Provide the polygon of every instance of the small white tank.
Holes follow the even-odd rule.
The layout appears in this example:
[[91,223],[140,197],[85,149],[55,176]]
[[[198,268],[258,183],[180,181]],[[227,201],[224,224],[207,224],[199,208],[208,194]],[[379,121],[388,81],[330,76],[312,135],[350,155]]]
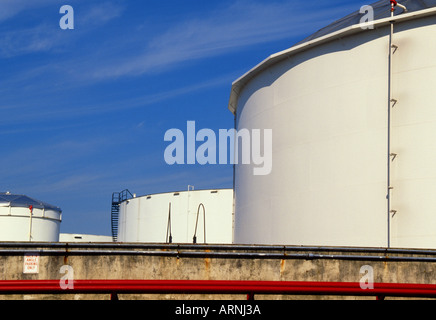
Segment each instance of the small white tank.
[[140,197],[135,197],[120,203],[118,233],[118,242],[167,243],[212,243],[231,244],[233,240],[233,189],[220,189],[218,190],[195,190],[148,195]]
[[0,193],[0,241],[7,242],[12,241],[59,242],[60,227],[62,212],[60,208],[31,198],[27,196],[7,193]]

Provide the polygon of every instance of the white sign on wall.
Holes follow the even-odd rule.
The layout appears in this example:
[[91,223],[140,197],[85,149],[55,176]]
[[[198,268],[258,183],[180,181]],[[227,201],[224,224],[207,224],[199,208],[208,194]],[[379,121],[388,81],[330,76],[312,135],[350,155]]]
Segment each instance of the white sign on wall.
[[28,274],[35,274],[39,273],[39,254],[32,253],[30,254],[25,254],[24,256],[23,273]]

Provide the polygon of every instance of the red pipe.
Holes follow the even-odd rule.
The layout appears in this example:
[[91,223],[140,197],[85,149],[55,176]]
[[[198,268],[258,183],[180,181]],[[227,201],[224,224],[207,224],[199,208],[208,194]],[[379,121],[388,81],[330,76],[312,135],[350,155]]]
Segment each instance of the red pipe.
[[360,296],[374,296],[381,297],[390,296],[413,297],[431,297],[436,298],[436,285],[428,284],[407,284],[385,283],[374,283],[374,289],[361,290],[360,283],[342,282],[300,282],[278,281],[220,281],[198,280],[76,280],[72,283],[74,287],[70,289],[62,289],[59,280],[7,280],[0,282],[0,294],[36,294],[49,293],[54,294],[77,293],[108,293],[112,294],[131,293],[187,293],[210,294],[247,294],[251,297],[255,294],[281,294],[304,295],[337,295]]

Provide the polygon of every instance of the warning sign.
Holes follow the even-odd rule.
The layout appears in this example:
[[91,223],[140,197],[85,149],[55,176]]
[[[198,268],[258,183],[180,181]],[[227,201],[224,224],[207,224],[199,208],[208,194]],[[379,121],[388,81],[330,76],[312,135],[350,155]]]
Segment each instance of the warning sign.
[[23,273],[28,274],[35,274],[39,273],[39,254],[31,253],[33,254],[25,254],[24,257]]

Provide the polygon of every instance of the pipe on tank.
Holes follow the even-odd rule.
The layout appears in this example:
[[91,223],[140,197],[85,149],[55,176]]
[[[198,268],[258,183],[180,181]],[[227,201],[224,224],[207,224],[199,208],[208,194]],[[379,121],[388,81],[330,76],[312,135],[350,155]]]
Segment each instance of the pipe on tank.
[[32,223],[33,211],[33,207],[31,204],[29,207],[30,214],[29,212],[30,216],[29,221],[29,241],[32,241]]
[[206,243],[206,230],[205,213],[205,208],[203,204],[204,203],[200,203],[197,210],[196,221],[195,230],[193,238],[193,243],[196,244],[197,242],[197,238],[196,234],[197,232],[198,221],[200,209],[201,207],[203,210],[203,221],[204,227],[203,225],[204,237],[204,243]]
[[395,0],[390,0],[391,6],[391,11],[392,13],[395,9],[395,6],[397,6],[401,8],[404,12],[408,12],[408,11],[407,7],[399,3]]
[[167,225],[166,243],[172,243],[172,239],[171,222],[171,201],[169,204],[169,209]]

